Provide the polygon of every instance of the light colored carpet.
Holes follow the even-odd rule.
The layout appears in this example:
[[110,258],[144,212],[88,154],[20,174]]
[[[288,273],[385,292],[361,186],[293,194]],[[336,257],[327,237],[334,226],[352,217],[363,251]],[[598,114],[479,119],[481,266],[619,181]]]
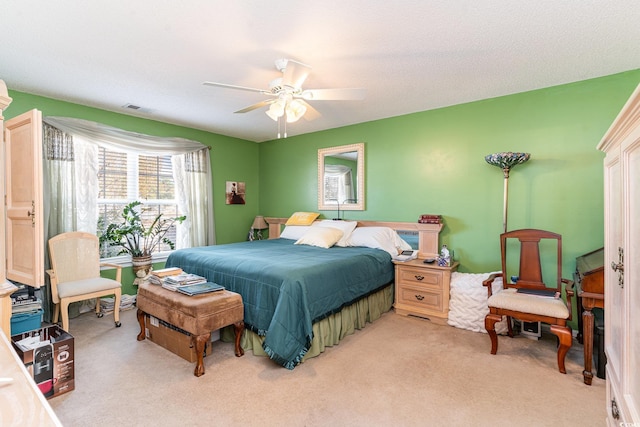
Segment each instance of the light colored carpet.
[[520,336],[515,338],[499,337],[498,355],[490,355],[490,341],[487,335],[433,324],[427,320],[400,316],[390,312],[374,323],[348,337],[337,346],[289,371],[264,358],[248,353],[240,359],[234,356],[232,343],[215,342],[212,355],[205,358],[206,374],[198,379],[193,374],[193,365],[150,341],[136,342],[139,327],[134,310],[121,312],[122,328],[114,329],[111,315],[98,319],[90,312],[70,321],[70,332],[75,338],[75,390],[49,400],[65,427],[111,425],[132,426],[477,426],[601,426],[605,424],[605,381],[594,377],[592,387],[582,381],[582,345],[575,342],[567,358],[565,376],[557,371],[554,335],[545,336],[539,342]]

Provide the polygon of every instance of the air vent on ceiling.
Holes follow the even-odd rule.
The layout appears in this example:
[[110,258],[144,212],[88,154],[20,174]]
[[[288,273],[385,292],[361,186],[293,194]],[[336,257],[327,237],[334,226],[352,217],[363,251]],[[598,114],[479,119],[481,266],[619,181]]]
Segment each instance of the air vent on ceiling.
[[136,110],[140,110],[143,108],[139,106],[132,104],[128,103],[122,106],[122,107],[126,109]]

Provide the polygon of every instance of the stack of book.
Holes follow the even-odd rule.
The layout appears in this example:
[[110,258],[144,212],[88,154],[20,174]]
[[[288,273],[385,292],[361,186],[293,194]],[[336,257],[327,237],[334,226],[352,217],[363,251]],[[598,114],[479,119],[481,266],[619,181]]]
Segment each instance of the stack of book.
[[418,221],[418,223],[431,224],[440,224],[442,221],[441,215],[423,214],[425,215],[421,215]]
[[12,314],[29,313],[35,313],[42,309],[42,301],[35,296],[24,295],[11,296],[12,304]]
[[[132,295],[122,294],[121,299],[119,311],[123,311],[128,310],[134,308],[136,301],[136,295]],[[114,311],[115,305],[115,299],[112,297],[102,297],[100,299],[101,311],[104,313],[110,313]]]
[[179,287],[183,286],[194,285],[208,282],[207,281],[206,278],[195,274],[187,273],[182,273],[177,275],[173,275],[165,277],[162,281],[162,287],[173,291],[177,291]]
[[148,278],[149,282],[156,285],[162,285],[165,278],[169,276],[178,275],[183,273],[183,269],[176,267],[167,268],[158,270],[152,270]]

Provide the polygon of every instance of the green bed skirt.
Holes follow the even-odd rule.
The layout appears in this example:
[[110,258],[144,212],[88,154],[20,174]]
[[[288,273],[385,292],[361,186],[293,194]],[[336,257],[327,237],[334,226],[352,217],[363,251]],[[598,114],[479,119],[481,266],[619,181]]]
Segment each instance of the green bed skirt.
[[[338,344],[345,336],[353,334],[356,330],[364,328],[367,322],[375,321],[392,308],[394,295],[394,285],[390,284],[384,288],[344,308],[339,312],[317,322],[312,327],[314,336],[311,347],[305,355],[302,362],[309,358],[316,357],[328,347]],[[255,356],[267,356],[262,347],[264,338],[249,330],[245,330],[241,340],[241,346],[245,351],[252,350]],[[221,339],[226,342],[232,342],[234,337],[233,327],[225,327],[221,332]]]

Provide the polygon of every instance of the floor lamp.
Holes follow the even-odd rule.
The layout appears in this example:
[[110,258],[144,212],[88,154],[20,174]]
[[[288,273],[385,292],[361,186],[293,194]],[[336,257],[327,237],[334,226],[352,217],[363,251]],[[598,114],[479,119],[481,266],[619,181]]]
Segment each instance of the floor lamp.
[[501,168],[504,176],[504,190],[503,213],[503,233],[507,231],[507,219],[508,197],[508,182],[510,169],[516,165],[528,161],[530,157],[530,153],[508,152],[502,152],[485,156],[486,162],[490,164]]

